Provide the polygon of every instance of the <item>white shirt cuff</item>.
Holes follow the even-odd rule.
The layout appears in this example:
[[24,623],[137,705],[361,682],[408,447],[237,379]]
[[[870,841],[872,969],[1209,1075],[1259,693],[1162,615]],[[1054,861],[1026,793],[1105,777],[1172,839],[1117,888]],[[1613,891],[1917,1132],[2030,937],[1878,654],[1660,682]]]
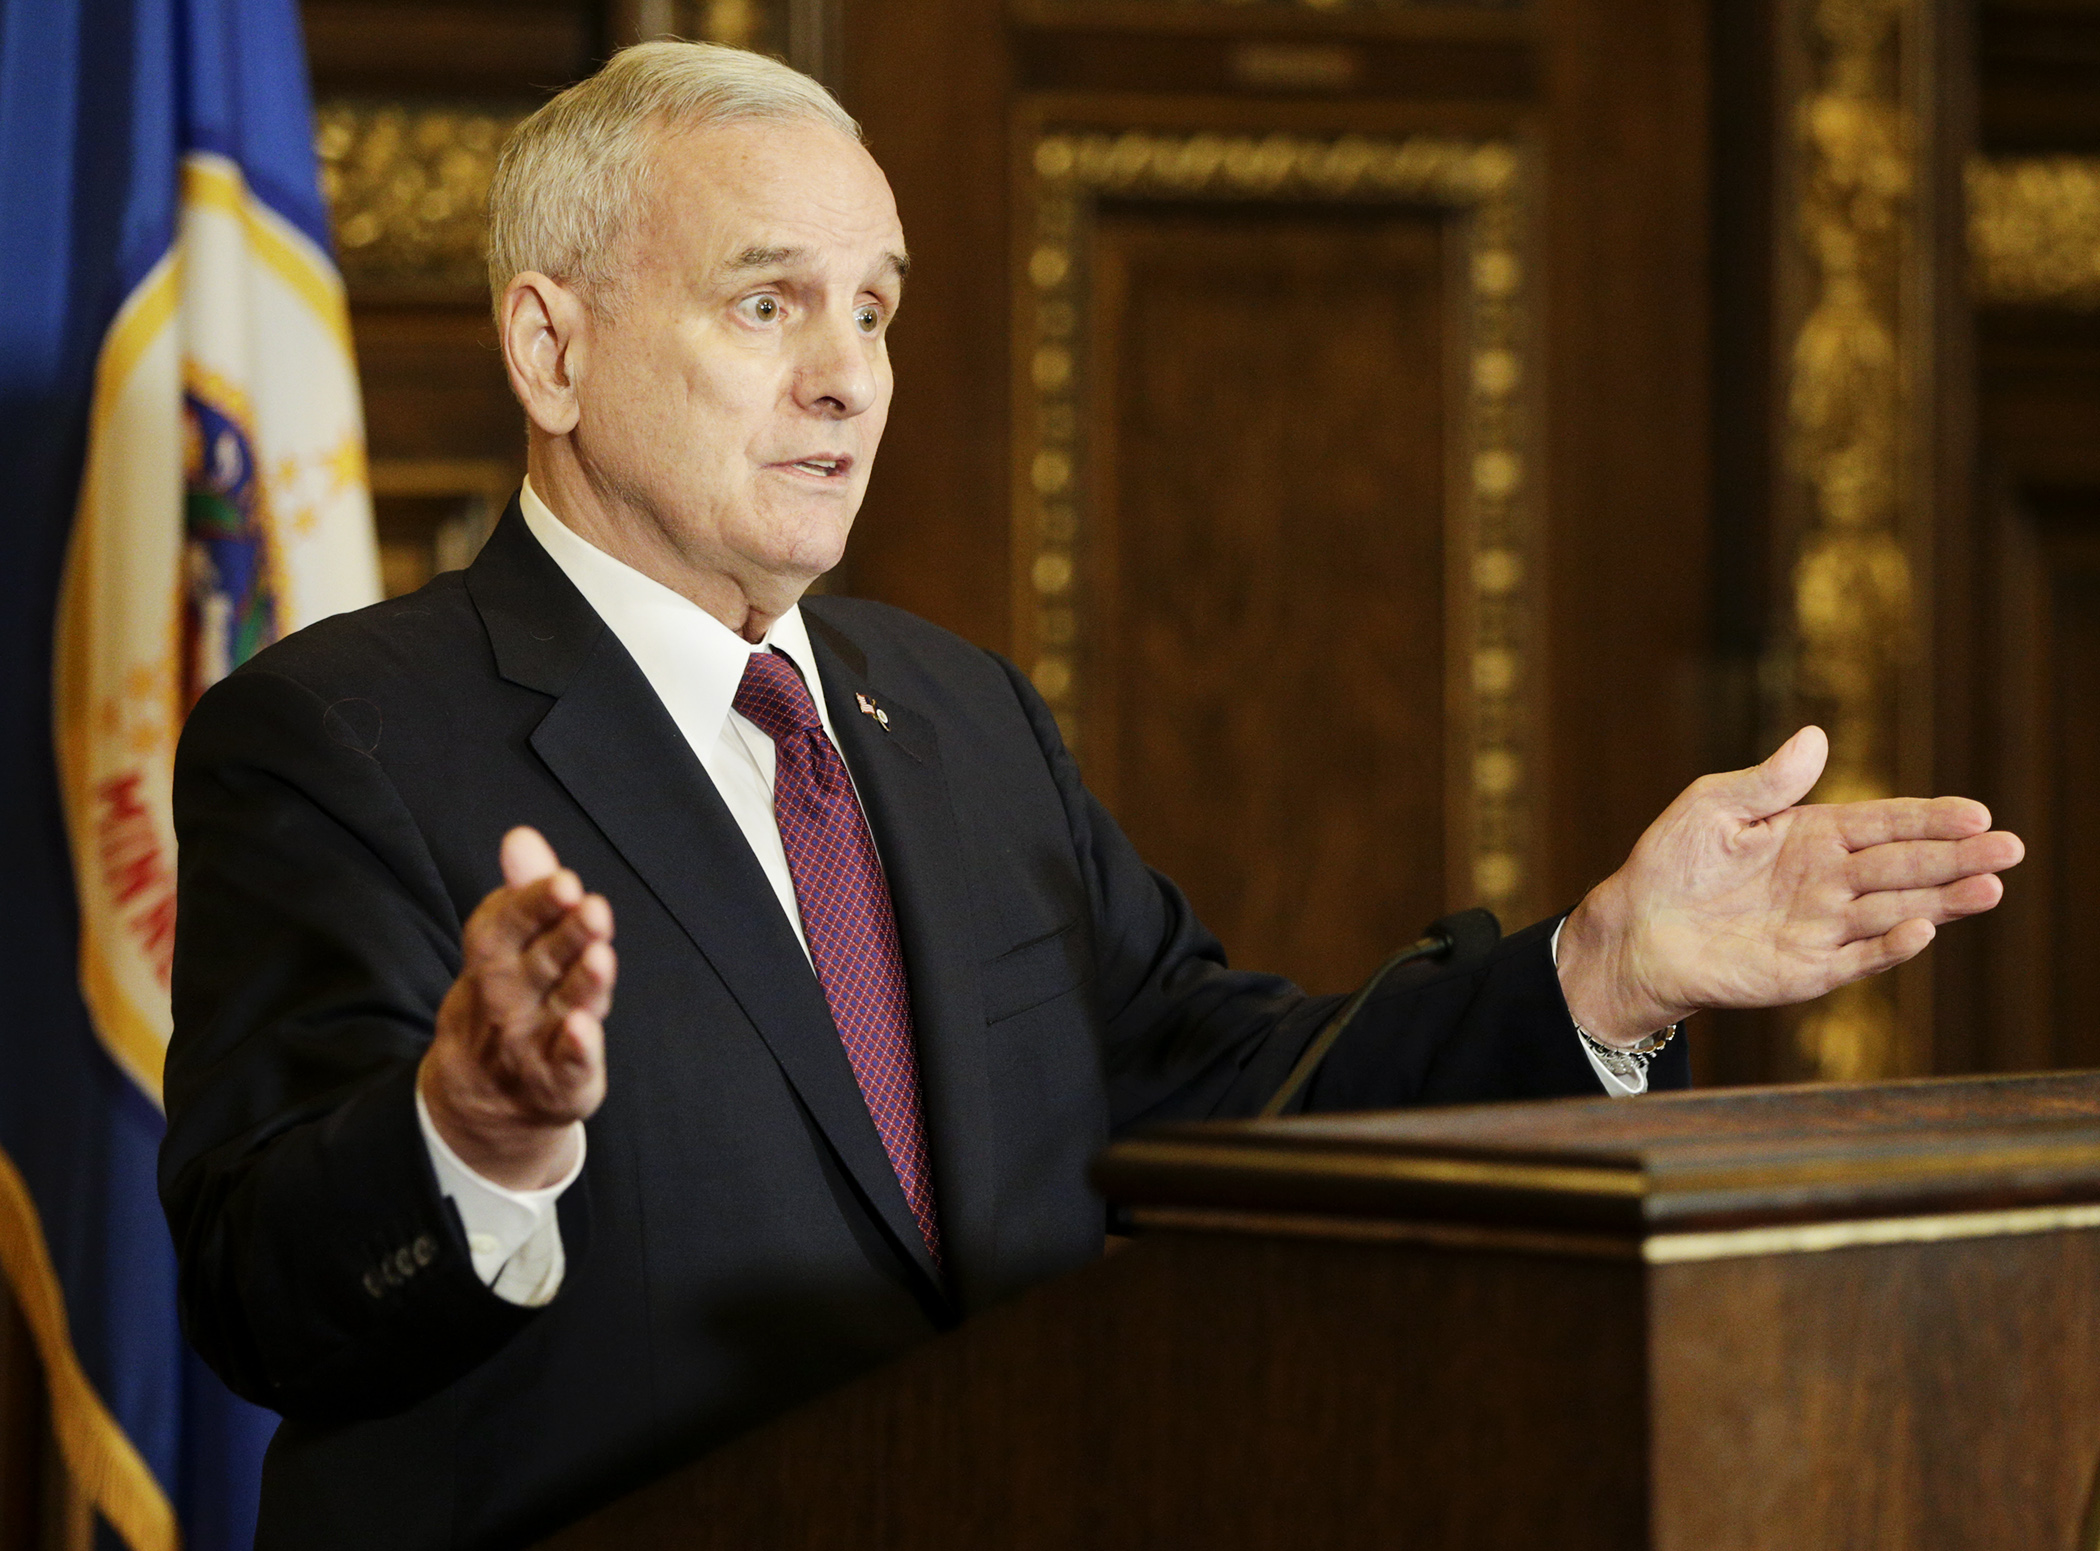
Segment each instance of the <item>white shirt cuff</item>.
[[[1639,1096],[1647,1091],[1647,1075],[1644,1067],[1634,1079],[1622,1078],[1605,1066],[1596,1053],[1577,1033],[1576,1037],[1595,1074],[1608,1095],[1615,1097]],[[1566,917],[1556,924],[1550,940],[1549,951],[1556,970],[1558,966],[1558,942]]]
[[441,1192],[455,1203],[461,1217],[476,1274],[503,1300],[526,1307],[544,1306],[558,1293],[565,1274],[565,1257],[556,1208],[558,1197],[578,1179],[585,1159],[585,1133],[581,1121],[575,1123],[576,1150],[574,1166],[556,1184],[530,1191],[515,1191],[484,1178],[462,1161],[437,1131],[419,1088],[415,1098],[418,1120]]

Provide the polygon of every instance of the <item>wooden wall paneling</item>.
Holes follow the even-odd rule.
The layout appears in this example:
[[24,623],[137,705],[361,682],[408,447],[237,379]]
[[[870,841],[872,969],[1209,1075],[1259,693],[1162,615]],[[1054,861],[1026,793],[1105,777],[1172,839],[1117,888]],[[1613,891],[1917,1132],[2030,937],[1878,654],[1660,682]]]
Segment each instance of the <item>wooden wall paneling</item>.
[[2092,948],[2100,938],[2100,904],[2091,883],[2100,873],[2100,491],[2086,490],[2062,505],[2037,503],[2047,584],[2046,623],[2048,717],[2042,724],[2045,759],[2043,778],[2052,806],[2053,875],[2048,882],[2051,1067],[2100,1067],[2100,1029],[2088,1011],[2100,1003],[2100,956]]
[[1642,830],[1701,768],[1710,591],[1708,130],[1708,7],[1671,0],[1548,0],[1544,5],[1544,216],[1547,508],[1550,513],[1548,619],[1552,766],[1541,773],[1551,845],[1547,884],[1552,907],[1570,906],[1621,862]]
[[890,421],[848,552],[848,589],[898,605],[996,650],[1010,646],[1006,517],[1008,430],[1007,116],[1011,73],[1003,14],[992,0],[854,0],[845,11],[841,100],[860,120],[896,195],[914,268],[890,342],[897,383]]
[[2100,671],[2100,488],[2012,490],[1998,505],[1996,637],[1987,688],[1996,712],[1990,776],[2008,822],[2017,818],[2031,853],[1991,937],[1992,982],[1979,1039],[1960,1053],[1975,1064],[2006,1070],[2100,1066],[2100,1033],[2082,1013],[2100,990],[2100,962],[2091,951],[2100,921],[2090,882],[2100,864]]
[[301,0],[300,8],[314,90],[321,98],[350,92],[386,96],[514,96],[547,93],[582,77],[602,54],[605,41],[599,7],[590,0]]
[[2100,1063],[2100,1048],[2083,1027],[2095,927],[2087,883],[2100,807],[2093,741],[2100,711],[2092,702],[2092,535],[2100,504],[2100,313],[2100,264],[2093,258],[2100,225],[2100,100],[2100,5],[2084,0],[1987,0],[1975,12],[1979,152],[1968,169],[1971,272],[1976,301],[1979,489],[1967,538],[1974,582],[1965,595],[1943,598],[1944,639],[1965,628],[1977,643],[1968,731],[1984,780],[1978,791],[2029,843],[2028,860],[2009,877],[2006,901],[1963,946],[1972,968],[1963,982],[1941,977],[1943,1059],[1949,1069],[2001,1070]]
[[[1770,515],[1776,482],[1774,320],[1774,113],[1774,0],[1740,0],[1712,8],[1710,224],[1712,263],[1711,453],[1710,666],[1706,682],[1704,768],[1738,769],[1759,761],[1793,729],[1772,689],[1783,660],[1774,649],[1775,588]],[[1779,1014],[1761,1010],[1705,1014],[1690,1045],[1695,1081],[1700,1085],[1774,1082],[1793,1067],[1786,1030]]]
[[1977,40],[1975,53],[1981,79],[1981,140],[1991,150],[2089,151],[2100,147],[2100,5],[2091,0],[1981,0],[1974,12]]
[[1093,717],[1084,751],[1090,778],[1150,859],[1181,883],[1242,962],[1271,966],[1314,988],[1346,988],[1444,906],[1444,560],[1445,240],[1437,214],[1366,219],[1363,212],[1295,212],[1271,224],[1235,212],[1153,210],[1103,211],[1094,251],[1096,396],[1090,417],[1095,487]]
[[1526,407],[1537,380],[1528,320],[1528,158],[1515,139],[1060,130],[1075,110],[1101,122],[1103,103],[1066,100],[1024,113],[1016,173],[1027,192],[1017,211],[1015,582],[1017,648],[1070,733],[1093,783],[1149,858],[1179,880],[1237,957],[1323,988],[1349,985],[1449,904],[1485,900],[1514,922],[1535,892],[1536,808],[1527,776],[1541,714],[1529,605],[1539,571]]
[[1946,1061],[1981,1071],[2100,1065],[2100,1051],[2081,1014],[2091,990],[2092,941],[2099,928],[2088,883],[2100,817],[2100,706],[2093,702],[2095,533],[2100,533],[2100,449],[2091,432],[2100,411],[2100,321],[2092,313],[1989,307],[1980,314],[1980,448],[1985,470],[1974,529],[1979,583],[1965,603],[1979,646],[1971,736],[1980,753],[1981,791],[2000,821],[2028,840],[2028,860],[2009,878],[2006,900],[1975,932],[1979,972],[1943,1021]]

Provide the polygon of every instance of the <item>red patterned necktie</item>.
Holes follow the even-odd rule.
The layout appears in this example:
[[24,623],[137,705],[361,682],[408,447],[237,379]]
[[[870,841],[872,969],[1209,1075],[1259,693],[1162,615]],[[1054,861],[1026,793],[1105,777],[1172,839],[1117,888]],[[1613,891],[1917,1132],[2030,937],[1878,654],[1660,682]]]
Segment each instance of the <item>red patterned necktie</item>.
[[816,706],[794,664],[783,654],[768,650],[751,654],[733,706],[776,744],[775,813],[813,965],[868,1109],[934,1261],[941,1263],[941,1245],[921,1109],[911,1008],[887,884],[845,763],[824,731]]

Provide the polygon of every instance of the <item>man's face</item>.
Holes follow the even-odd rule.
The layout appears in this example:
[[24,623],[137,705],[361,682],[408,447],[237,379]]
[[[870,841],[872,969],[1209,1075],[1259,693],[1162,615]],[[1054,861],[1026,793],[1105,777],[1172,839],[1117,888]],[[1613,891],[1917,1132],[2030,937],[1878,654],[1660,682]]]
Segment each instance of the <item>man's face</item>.
[[894,384],[884,338],[901,296],[905,249],[894,201],[880,169],[861,146],[827,125],[735,124],[669,135],[654,148],[648,198],[631,235],[612,307],[598,309],[576,380],[580,416],[574,440],[588,478],[650,531],[630,535],[681,573],[730,577],[753,597],[801,587],[839,562],[885,424]]

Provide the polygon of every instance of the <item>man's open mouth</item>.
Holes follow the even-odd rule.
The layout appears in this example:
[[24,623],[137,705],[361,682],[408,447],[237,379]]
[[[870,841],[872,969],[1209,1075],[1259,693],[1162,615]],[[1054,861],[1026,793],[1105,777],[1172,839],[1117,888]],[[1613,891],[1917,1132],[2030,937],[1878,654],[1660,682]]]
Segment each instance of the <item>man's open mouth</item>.
[[849,473],[853,465],[851,456],[835,455],[815,457],[791,461],[778,466],[821,478],[840,478]]

